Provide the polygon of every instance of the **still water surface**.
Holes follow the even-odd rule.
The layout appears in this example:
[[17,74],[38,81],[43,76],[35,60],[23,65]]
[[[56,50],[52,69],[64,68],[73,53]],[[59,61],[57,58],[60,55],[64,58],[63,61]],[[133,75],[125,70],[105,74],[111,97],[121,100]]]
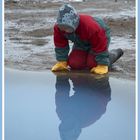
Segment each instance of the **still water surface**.
[[54,74],[50,72],[29,72],[6,69],[5,76],[5,140],[134,140],[135,138],[135,82],[122,79],[117,79],[107,76],[102,78],[96,77],[91,74],[79,73],[69,73],[71,74],[60,73]]

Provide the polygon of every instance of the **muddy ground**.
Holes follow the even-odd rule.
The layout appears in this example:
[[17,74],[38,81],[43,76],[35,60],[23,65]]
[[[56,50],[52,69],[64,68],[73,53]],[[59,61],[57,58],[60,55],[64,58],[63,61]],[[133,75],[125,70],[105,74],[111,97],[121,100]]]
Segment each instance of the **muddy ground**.
[[[59,8],[64,2],[58,2],[36,1],[6,1],[5,4],[5,62],[5,66],[10,68],[23,70],[36,71],[44,71],[49,70],[56,63],[54,51],[53,36],[53,26],[56,20],[57,13]],[[135,1],[120,1],[116,2],[112,1],[95,1],[85,2],[72,2],[71,4],[77,9],[79,13],[89,14],[93,16],[97,16],[102,17],[109,26],[110,26],[112,39],[110,46],[110,49],[119,48],[123,48],[124,52],[124,56],[117,62],[115,63],[113,68],[109,74],[118,78],[123,78],[135,80],[135,19]]]

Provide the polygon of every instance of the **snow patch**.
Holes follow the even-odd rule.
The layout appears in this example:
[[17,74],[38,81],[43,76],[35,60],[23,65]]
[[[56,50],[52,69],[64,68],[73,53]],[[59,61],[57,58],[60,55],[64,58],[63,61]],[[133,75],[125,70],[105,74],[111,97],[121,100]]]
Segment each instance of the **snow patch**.
[[111,37],[111,42],[109,48],[109,50],[114,49],[120,48],[125,49],[131,49],[129,50],[134,49],[135,49],[135,39],[134,38],[126,37],[122,37],[115,36]]

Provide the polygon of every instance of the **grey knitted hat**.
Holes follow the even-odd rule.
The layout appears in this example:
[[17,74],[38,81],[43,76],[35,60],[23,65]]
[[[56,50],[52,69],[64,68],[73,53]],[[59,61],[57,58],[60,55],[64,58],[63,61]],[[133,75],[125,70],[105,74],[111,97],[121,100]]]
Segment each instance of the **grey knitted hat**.
[[70,27],[74,29],[75,31],[78,26],[79,22],[79,16],[75,9],[69,4],[64,4],[66,5],[61,6],[58,13],[57,22],[58,25],[65,25]]

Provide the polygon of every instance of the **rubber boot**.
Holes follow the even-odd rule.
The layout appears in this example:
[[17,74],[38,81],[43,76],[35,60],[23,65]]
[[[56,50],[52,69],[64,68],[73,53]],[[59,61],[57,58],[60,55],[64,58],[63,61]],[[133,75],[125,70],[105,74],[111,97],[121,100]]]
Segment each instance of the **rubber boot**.
[[109,52],[110,66],[111,67],[113,63],[115,63],[123,54],[124,53],[122,49],[118,48],[120,49],[114,49]]

